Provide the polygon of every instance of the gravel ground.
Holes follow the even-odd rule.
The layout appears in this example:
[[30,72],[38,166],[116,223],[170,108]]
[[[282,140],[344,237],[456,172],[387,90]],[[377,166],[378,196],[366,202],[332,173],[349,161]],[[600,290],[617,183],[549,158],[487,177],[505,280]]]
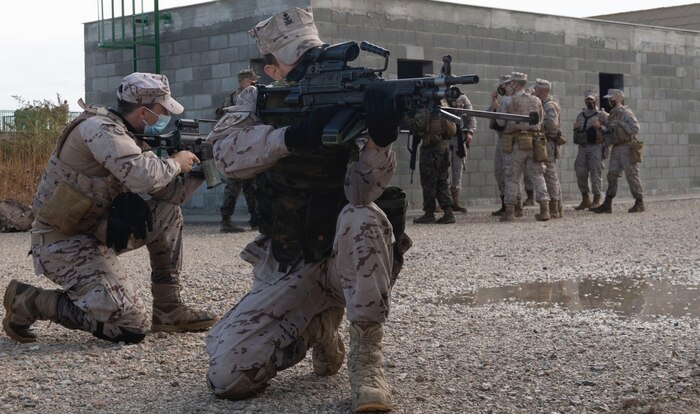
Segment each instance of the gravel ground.
[[[515,223],[500,223],[484,209],[459,216],[456,225],[407,225],[415,244],[394,290],[391,317],[385,328],[385,368],[399,413],[688,413],[700,411],[700,305],[696,304],[700,273],[700,250],[698,246],[700,199],[648,201],[645,214],[626,214],[631,203],[615,204],[615,214],[596,215],[566,209],[567,218],[536,224],[532,206],[526,210],[526,217]],[[203,379],[208,365],[203,343],[205,333],[149,335],[141,345],[125,346],[99,341],[90,335],[38,321],[40,341],[21,346],[0,333],[0,412],[151,412],[155,413],[226,412],[274,413],[349,412],[350,406],[347,370],[327,379],[313,376],[309,357],[298,366],[280,373],[262,395],[243,401],[218,400],[210,394]],[[252,234],[219,234],[217,225],[189,225],[185,231],[184,295],[186,300],[223,314],[245,293],[250,284],[250,268],[236,255]],[[26,234],[1,234],[0,283],[2,290],[12,277],[51,288],[51,283],[33,276]],[[147,253],[144,249],[124,255],[122,263],[132,275],[146,302],[150,302]]]

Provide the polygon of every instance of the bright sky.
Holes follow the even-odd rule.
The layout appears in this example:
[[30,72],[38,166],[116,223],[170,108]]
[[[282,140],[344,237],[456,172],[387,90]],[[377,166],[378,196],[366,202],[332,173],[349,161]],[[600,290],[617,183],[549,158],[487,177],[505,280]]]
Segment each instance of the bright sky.
[[[67,100],[72,111],[78,111],[77,100],[84,95],[84,70],[83,23],[97,20],[97,9],[100,1],[110,7],[111,0],[9,0],[3,2],[0,15],[0,110],[17,109],[20,105],[12,96],[20,96],[26,101],[42,100],[46,99],[56,102],[56,94]],[[575,17],[581,17],[694,3],[692,1],[654,0],[623,0],[547,1],[530,2],[521,0],[480,1],[451,0],[451,2],[490,7],[496,4],[499,8]],[[159,0],[160,9],[207,2],[203,0]],[[143,0],[143,4],[154,4],[149,0]]]

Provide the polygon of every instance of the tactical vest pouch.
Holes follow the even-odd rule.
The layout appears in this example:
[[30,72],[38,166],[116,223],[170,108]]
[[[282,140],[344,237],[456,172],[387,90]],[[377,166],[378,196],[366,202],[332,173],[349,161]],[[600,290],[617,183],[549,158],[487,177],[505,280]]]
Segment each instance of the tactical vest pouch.
[[641,163],[643,159],[643,153],[644,143],[640,141],[639,142],[636,138],[631,140],[630,145],[630,159],[632,163]]
[[87,213],[91,206],[91,200],[65,182],[61,181],[58,184],[53,194],[42,207],[39,213],[40,216],[58,230],[65,234],[72,235],[83,217]]
[[574,144],[579,145],[591,143],[589,141],[588,132],[590,129],[589,130],[581,131],[578,130],[574,131]]
[[528,133],[522,133],[516,136],[516,137],[518,144],[518,149],[522,151],[529,151],[533,150],[533,136]]
[[631,141],[630,135],[625,131],[623,127],[619,126],[616,126],[611,133],[612,144],[615,146],[623,145]]
[[533,148],[533,157],[535,162],[544,162],[548,161],[547,141],[545,137],[542,136],[538,136],[534,138],[532,146]]
[[308,261],[320,261],[329,255],[333,245],[335,235],[337,220],[340,212],[346,203],[342,189],[339,191],[324,193],[313,193],[309,199],[306,210],[304,240],[302,247],[304,259]]
[[508,154],[512,154],[513,146],[514,136],[509,134],[502,134],[499,139],[501,140],[501,149],[502,153]]

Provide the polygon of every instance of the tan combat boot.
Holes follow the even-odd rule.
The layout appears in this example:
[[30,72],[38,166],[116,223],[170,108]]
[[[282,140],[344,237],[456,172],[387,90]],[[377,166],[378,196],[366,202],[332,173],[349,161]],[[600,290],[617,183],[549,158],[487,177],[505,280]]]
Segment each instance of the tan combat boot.
[[[580,204],[574,208],[576,211],[586,209],[591,207],[592,205],[591,199],[588,193],[582,193],[582,200]],[[598,198],[600,197],[599,195]]]
[[532,190],[528,191],[526,190],[527,197],[524,203],[523,202],[523,206],[534,206],[535,201],[534,198],[534,191]]
[[416,218],[414,218],[413,223],[420,224],[429,224],[437,222],[433,211],[425,211],[424,215],[420,217]]
[[307,344],[307,346],[313,348],[312,357],[312,361],[314,373],[320,376],[334,375],[340,370],[345,358],[345,348],[341,337],[338,331],[339,326],[342,321],[344,309],[339,307],[332,307],[314,316],[305,330],[302,335]]
[[5,316],[3,320],[3,329],[9,337],[21,343],[36,342],[37,336],[31,326],[36,320],[50,320],[58,323],[58,302],[61,292],[60,290],[47,290],[23,283],[13,279],[5,290],[4,299]]
[[596,195],[595,194],[591,205],[588,211],[591,211],[601,205],[601,195],[599,194]]
[[491,212],[491,215],[494,216],[501,216],[505,213],[505,209],[504,196],[502,195],[500,196],[501,202],[501,208],[498,210]]
[[350,352],[348,356],[348,368],[352,392],[352,410],[356,412],[377,411],[390,411],[393,405],[391,392],[385,378],[382,365],[382,348],[383,326],[378,323],[366,323],[352,322],[349,329],[350,333]]
[[514,213],[515,205],[507,204],[505,206],[505,211],[504,215],[501,216],[500,221],[503,222],[507,222],[514,221],[515,217]]
[[452,188],[454,189],[451,189],[451,195],[453,203],[452,209],[457,212],[466,213],[467,209],[459,204],[460,202],[459,196],[460,194],[460,189],[456,188]]
[[549,206],[549,214],[551,219],[555,219],[559,218],[557,200],[550,200],[548,204]]
[[444,213],[442,217],[436,221],[436,223],[441,224],[448,224],[455,223],[455,218],[452,207],[446,207],[443,209]]
[[539,201],[540,211],[538,214],[534,214],[537,221],[546,221],[550,220],[549,205],[548,201]]
[[588,210],[591,211],[595,213],[612,213],[612,198],[606,197],[604,201],[604,202],[597,207],[593,207]]
[[515,206],[514,204],[514,217],[523,217],[524,213],[523,212],[523,207],[519,199],[516,202]]
[[639,198],[641,199],[635,199],[635,204],[627,211],[630,213],[644,212],[645,210],[643,199]]
[[209,312],[194,309],[182,303],[180,295],[181,286],[174,284],[152,284],[153,303],[152,332],[177,332],[198,331],[206,329],[213,325],[217,319],[216,315]]

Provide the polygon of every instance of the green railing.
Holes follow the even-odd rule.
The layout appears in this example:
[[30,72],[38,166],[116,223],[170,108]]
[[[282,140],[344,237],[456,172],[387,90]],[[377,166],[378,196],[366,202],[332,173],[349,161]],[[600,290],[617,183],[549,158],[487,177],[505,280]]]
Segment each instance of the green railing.
[[[5,132],[10,132],[15,131],[15,110],[0,110],[0,131]],[[68,112],[68,122],[78,117],[81,112]]]

